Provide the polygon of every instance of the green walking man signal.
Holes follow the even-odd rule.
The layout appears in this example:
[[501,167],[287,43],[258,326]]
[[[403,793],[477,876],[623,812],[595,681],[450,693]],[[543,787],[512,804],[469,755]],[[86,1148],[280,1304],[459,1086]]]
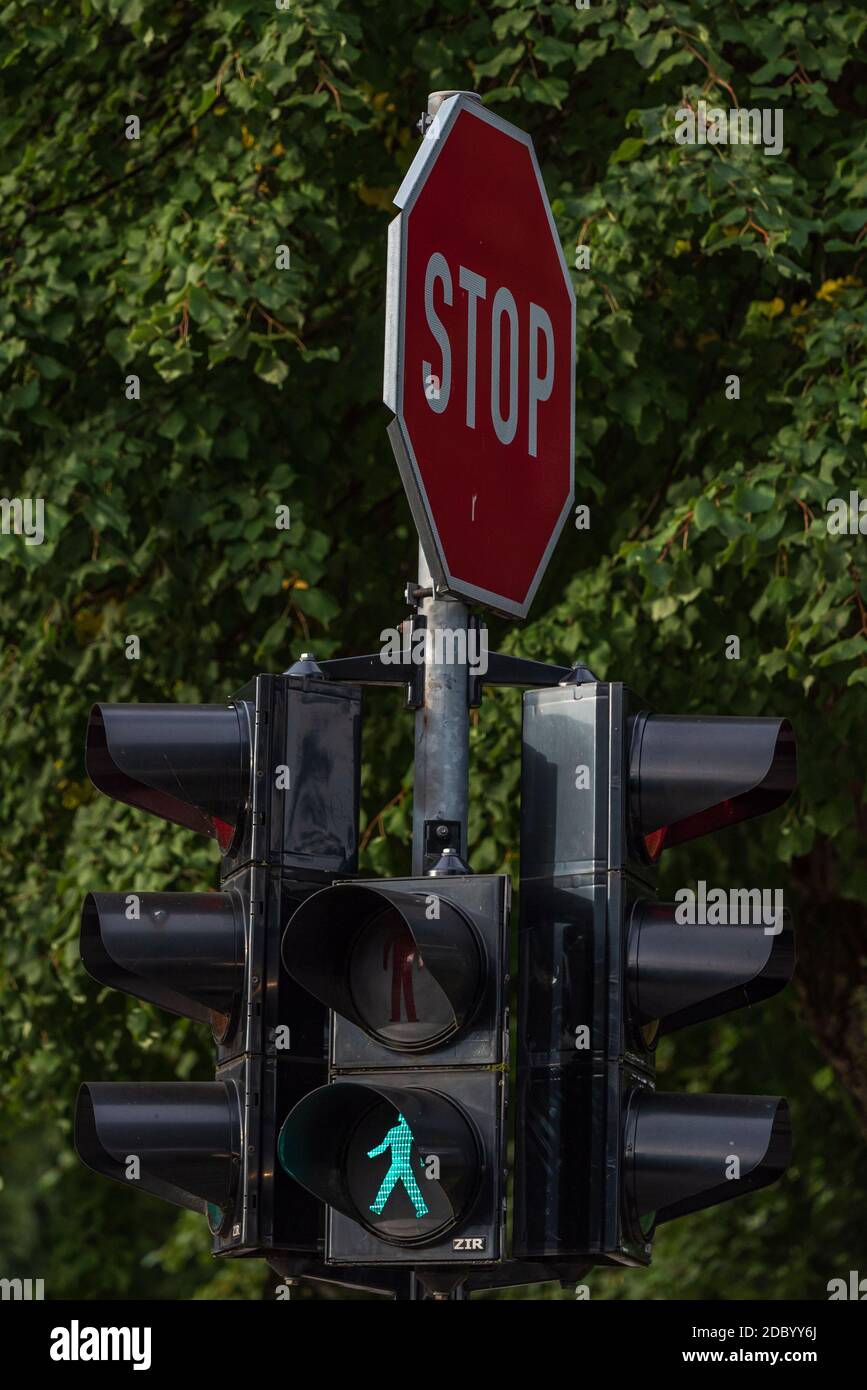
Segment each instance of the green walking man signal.
[[378,1157],[387,1149],[391,1149],[391,1162],[375,1200],[369,1209],[379,1216],[398,1181],[402,1181],[415,1210],[416,1217],[421,1218],[428,1214],[429,1209],[423,1198],[411,1166],[412,1132],[404,1116],[399,1113],[398,1124],[389,1130],[381,1144],[367,1153],[368,1158]]

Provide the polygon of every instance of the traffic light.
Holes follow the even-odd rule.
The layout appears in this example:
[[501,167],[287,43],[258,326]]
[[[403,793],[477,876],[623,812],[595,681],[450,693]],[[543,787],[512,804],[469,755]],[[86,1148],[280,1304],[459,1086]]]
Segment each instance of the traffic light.
[[336,884],[311,896],[295,910],[284,935],[283,958],[288,973],[331,1012],[329,1083],[302,1097],[286,1118],[279,1135],[278,1158],[286,1172],[328,1206],[326,1253],[331,1264],[460,1266],[498,1261],[503,1253],[506,1076],[508,1039],[507,1001],[509,880],[504,876],[449,875]]
[[216,1255],[285,1252],[322,1259],[322,1209],[275,1165],[278,1124],[299,1099],[326,1079],[327,1011],[284,971],[280,957],[282,931],[295,909],[324,883],[356,870],[361,708],[359,688],[307,677],[261,675],[223,705],[95,705],[89,718],[86,745],[86,769],[99,791],[214,839],[222,852],[219,892],[126,892],[88,893],[81,914],[81,958],[95,980],[208,1026],[217,1051],[214,1081],[87,1083],[80,1088],[75,1113],[75,1143],[82,1160],[102,1175],[208,1215]]
[[585,1255],[598,1264],[648,1264],[657,1224],[761,1188],[780,1176],[790,1159],[791,1133],[787,1102],[776,1096],[666,1094],[655,1091],[654,1051],[660,1035],[766,999],[787,984],[795,966],[790,914],[760,889],[683,890],[674,904],[656,901],[656,864],[664,848],[773,810],[784,802],[796,784],[795,741],[786,719],[658,716],[621,683],[589,682],[530,692],[524,696],[515,1204],[515,1254],[526,1259],[564,1260]]

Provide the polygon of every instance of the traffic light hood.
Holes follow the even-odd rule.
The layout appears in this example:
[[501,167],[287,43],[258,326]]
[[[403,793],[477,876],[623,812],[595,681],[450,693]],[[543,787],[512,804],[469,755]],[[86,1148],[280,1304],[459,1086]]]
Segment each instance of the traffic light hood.
[[246,726],[246,708],[233,705],[117,704],[95,704],[90,712],[86,740],[86,769],[95,787],[113,798],[218,840],[222,851],[227,852],[234,839],[247,797],[243,770],[248,760],[249,736]]
[[[315,997],[369,1034],[400,1051],[426,1050],[457,1032],[470,1017],[479,999],[484,974],[481,942],[468,916],[442,894],[438,881],[431,881],[429,893],[415,893],[348,883],[326,888],[307,899],[292,915],[283,938],[283,961],[288,972]],[[434,997],[428,996],[429,1012],[419,1005],[420,1020],[412,1026],[385,1024],[386,1015],[375,1020],[370,995],[371,981],[382,975],[378,991],[385,1004],[398,988],[398,1016],[401,1012],[400,992],[413,970],[434,983]]]
[[223,1212],[229,1207],[236,1187],[241,1143],[241,1121],[237,1090],[233,1083],[215,1082],[122,1083],[87,1083],[80,1086],[75,1107],[74,1134],[76,1151],[84,1163],[98,1173],[188,1209],[205,1213],[209,1206]]
[[632,1094],[626,1121],[625,1143],[629,1161],[627,1181],[633,1212],[639,1220],[655,1216],[655,1225],[768,1186],[781,1176],[791,1159],[792,1137],[789,1107],[783,1098],[766,1096],[678,1094],[637,1091]]
[[239,1014],[244,977],[244,928],[242,903],[237,893],[127,893],[88,893],[81,910],[80,956],[87,972],[100,983],[149,1001],[171,1012],[209,1024],[219,1042],[226,1036]]
[[794,934],[790,912],[784,908],[780,925],[770,932],[762,926],[680,924],[675,919],[676,905],[641,900],[633,907],[628,936],[628,974],[631,1001],[642,1026],[659,1019],[662,1034],[744,1007],[757,1004],[779,992],[792,978],[795,962]]
[[630,766],[633,816],[651,859],[655,859],[666,848],[774,810],[785,802],[798,781],[794,730],[787,719],[720,716],[675,716],[651,715],[637,717]]

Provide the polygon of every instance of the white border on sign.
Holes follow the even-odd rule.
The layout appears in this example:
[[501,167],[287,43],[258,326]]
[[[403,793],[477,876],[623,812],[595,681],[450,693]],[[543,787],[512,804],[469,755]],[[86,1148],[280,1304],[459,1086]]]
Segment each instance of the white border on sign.
[[[576,299],[530,135],[486,109],[476,99],[460,94],[443,102],[427,131],[393,202],[402,210],[388,228],[386,308],[383,400],[397,418],[387,430],[427,561],[435,580],[457,596],[470,599],[505,615],[525,619],[574,501],[575,393],[576,351]],[[442,543],[427,501],[423,482],[403,415],[403,368],[405,349],[407,234],[409,215],[443,147],[444,141],[463,110],[528,148],[571,305],[571,368],[569,486],[568,496],[522,604],[464,581],[449,571]]]

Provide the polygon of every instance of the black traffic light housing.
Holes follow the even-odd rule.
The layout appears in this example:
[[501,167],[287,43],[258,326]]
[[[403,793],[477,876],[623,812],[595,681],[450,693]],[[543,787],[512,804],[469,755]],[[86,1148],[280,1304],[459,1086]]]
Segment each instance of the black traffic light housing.
[[[496,1261],[503,1255],[508,1019],[507,1003],[509,882],[506,877],[450,875],[337,884],[310,897],[297,909],[284,934],[283,957],[288,972],[331,1010],[329,1084],[302,1098],[283,1124],[278,1151],[282,1168],[328,1206],[326,1254],[330,1264],[453,1266]],[[381,1211],[373,1210],[378,1194],[385,1194]]]
[[101,1174],[207,1214],[218,1255],[281,1252],[322,1260],[325,1221],[318,1203],[274,1165],[278,1129],[289,1110],[327,1078],[327,1010],[283,970],[279,946],[286,923],[303,900],[336,874],[354,874],[357,864],[361,697],[359,688],[306,677],[260,675],[224,705],[96,705],[90,715],[85,764],[96,787],[111,796],[215,839],[223,852],[219,893],[91,893],[82,907],[81,955],[86,969],[98,981],[210,1026],[218,1050],[214,1082],[85,1084],[76,1104],[75,1139],[80,1158]]
[[515,1254],[528,1259],[566,1260],[588,1255],[598,1264],[648,1264],[655,1224],[768,1184],[782,1173],[791,1144],[788,1108],[778,1097],[667,1096],[655,1092],[654,1048],[660,1034],[766,998],[786,984],[794,966],[793,934],[787,912],[768,934],[760,927],[680,925],[674,905],[656,903],[656,862],[663,847],[770,810],[784,802],[795,783],[794,738],[786,720],[658,717],[623,684],[591,682],[529,693],[524,697],[515,1213]]
[[[650,1093],[639,1088],[630,1096],[625,1124],[624,1146],[627,1156],[624,1195],[635,1240],[661,1223],[738,1197],[775,1182],[785,1170],[791,1157],[791,1124],[787,1102],[779,1097]],[[741,1174],[734,1182],[719,1159],[730,1151],[734,1135]]]
[[281,868],[301,879],[324,882],[356,871],[360,766],[361,689],[314,679],[262,674],[224,704],[196,705],[156,704],[96,704],[90,713],[86,743],[86,767],[94,786],[113,798],[215,839],[222,851],[221,880],[252,862]]

